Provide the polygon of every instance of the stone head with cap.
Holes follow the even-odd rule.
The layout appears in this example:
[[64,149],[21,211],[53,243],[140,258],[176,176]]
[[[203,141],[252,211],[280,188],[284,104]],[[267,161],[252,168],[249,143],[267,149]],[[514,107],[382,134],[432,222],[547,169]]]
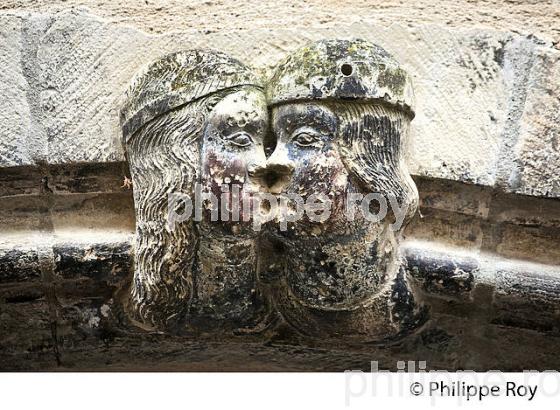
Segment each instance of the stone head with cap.
[[[273,234],[288,254],[285,287],[276,297],[285,299],[277,305],[285,307],[284,316],[303,332],[327,335],[365,333],[373,337],[389,333],[395,328],[386,319],[391,313],[364,307],[378,305],[391,291],[399,274],[400,258],[398,247],[399,233],[417,210],[418,194],[405,163],[409,125],[414,115],[413,92],[409,76],[394,58],[382,48],[362,40],[322,40],[295,51],[277,66],[268,84],[267,97],[271,113],[274,151],[268,159],[268,168],[278,173],[273,190],[279,194],[300,194],[305,201],[323,202],[330,212],[318,218],[309,218],[309,212],[300,220],[288,223],[285,231],[275,228]],[[382,309],[388,310],[387,303],[381,302]]]
[[[170,215],[182,215],[189,203],[181,200],[181,195],[187,196],[196,213],[196,186],[200,187],[201,192],[213,192],[220,199],[231,202],[233,198],[220,195],[226,185],[237,184],[247,186],[249,170],[265,163],[263,136],[269,118],[264,93],[259,81],[250,69],[237,60],[219,52],[199,50],[171,53],[150,64],[135,76],[127,93],[121,113],[123,140],[133,183],[136,220],[135,269],[130,301],[130,310],[134,318],[150,327],[169,328],[181,321],[188,309],[206,303],[209,311],[220,317],[222,307],[233,315],[244,316],[235,306],[222,300],[234,287],[244,307],[252,295],[243,295],[238,284],[250,294],[253,279],[251,250],[225,246],[222,254],[216,254],[209,242],[222,240],[234,231],[241,238],[236,245],[250,247],[251,230],[241,222],[210,224],[212,214],[208,206],[204,206],[200,221],[189,220],[171,221]],[[207,279],[218,275],[215,271],[236,263],[249,267],[238,272],[222,273],[220,284],[208,283]],[[210,208],[231,209],[231,204],[211,203]],[[231,260],[225,252],[232,252],[235,257]],[[234,258],[242,254],[245,259],[239,261]]]

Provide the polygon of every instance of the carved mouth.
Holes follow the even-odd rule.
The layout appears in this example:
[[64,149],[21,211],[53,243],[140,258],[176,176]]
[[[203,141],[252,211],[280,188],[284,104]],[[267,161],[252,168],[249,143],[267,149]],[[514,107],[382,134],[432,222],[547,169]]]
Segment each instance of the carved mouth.
[[279,167],[268,167],[249,174],[250,177],[266,189],[267,192],[274,194],[278,194],[282,193],[284,189],[291,182],[292,171],[284,167],[277,166]]

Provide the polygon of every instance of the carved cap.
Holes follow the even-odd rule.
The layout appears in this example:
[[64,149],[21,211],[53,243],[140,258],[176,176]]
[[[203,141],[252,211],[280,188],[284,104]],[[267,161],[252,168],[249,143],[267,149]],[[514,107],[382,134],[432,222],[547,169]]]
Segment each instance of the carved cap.
[[258,80],[251,70],[239,61],[223,53],[209,50],[188,50],[169,54],[153,62],[136,74],[126,94],[125,102],[120,113],[120,119],[123,135],[123,143],[128,143],[130,137],[144,125],[155,118],[183,105],[216,92],[239,86],[253,86],[261,88]]
[[368,100],[383,102],[414,115],[414,97],[410,77],[394,58],[381,47],[363,40],[323,40],[299,49],[292,53],[278,65],[269,83],[268,94],[269,103],[273,105],[291,101],[335,99]]

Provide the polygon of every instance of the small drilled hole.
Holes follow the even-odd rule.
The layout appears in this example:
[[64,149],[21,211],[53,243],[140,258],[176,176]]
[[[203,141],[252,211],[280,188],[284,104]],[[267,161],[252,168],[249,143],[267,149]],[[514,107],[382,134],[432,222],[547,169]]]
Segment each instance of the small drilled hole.
[[353,69],[352,65],[345,63],[346,64],[342,64],[340,68],[341,73],[345,76],[349,76],[352,74],[353,70]]

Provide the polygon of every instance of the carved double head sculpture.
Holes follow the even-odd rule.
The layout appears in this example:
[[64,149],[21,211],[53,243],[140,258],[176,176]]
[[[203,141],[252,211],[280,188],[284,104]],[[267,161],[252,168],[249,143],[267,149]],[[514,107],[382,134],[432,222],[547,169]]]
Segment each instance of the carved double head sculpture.
[[[423,311],[414,295],[398,245],[401,231],[417,210],[418,193],[405,164],[409,126],[413,116],[413,94],[409,77],[394,58],[380,47],[362,40],[324,40],[295,51],[280,63],[267,80],[263,80],[242,63],[220,52],[198,50],[175,52],[156,61],[137,74],[129,89],[121,113],[123,139],[133,183],[136,220],[134,272],[127,308],[132,319],[140,325],[163,331],[191,330],[257,331],[281,322],[301,334],[313,337],[354,337],[370,340],[390,339],[411,331],[422,321]],[[170,224],[171,217],[193,212],[194,216]]]

